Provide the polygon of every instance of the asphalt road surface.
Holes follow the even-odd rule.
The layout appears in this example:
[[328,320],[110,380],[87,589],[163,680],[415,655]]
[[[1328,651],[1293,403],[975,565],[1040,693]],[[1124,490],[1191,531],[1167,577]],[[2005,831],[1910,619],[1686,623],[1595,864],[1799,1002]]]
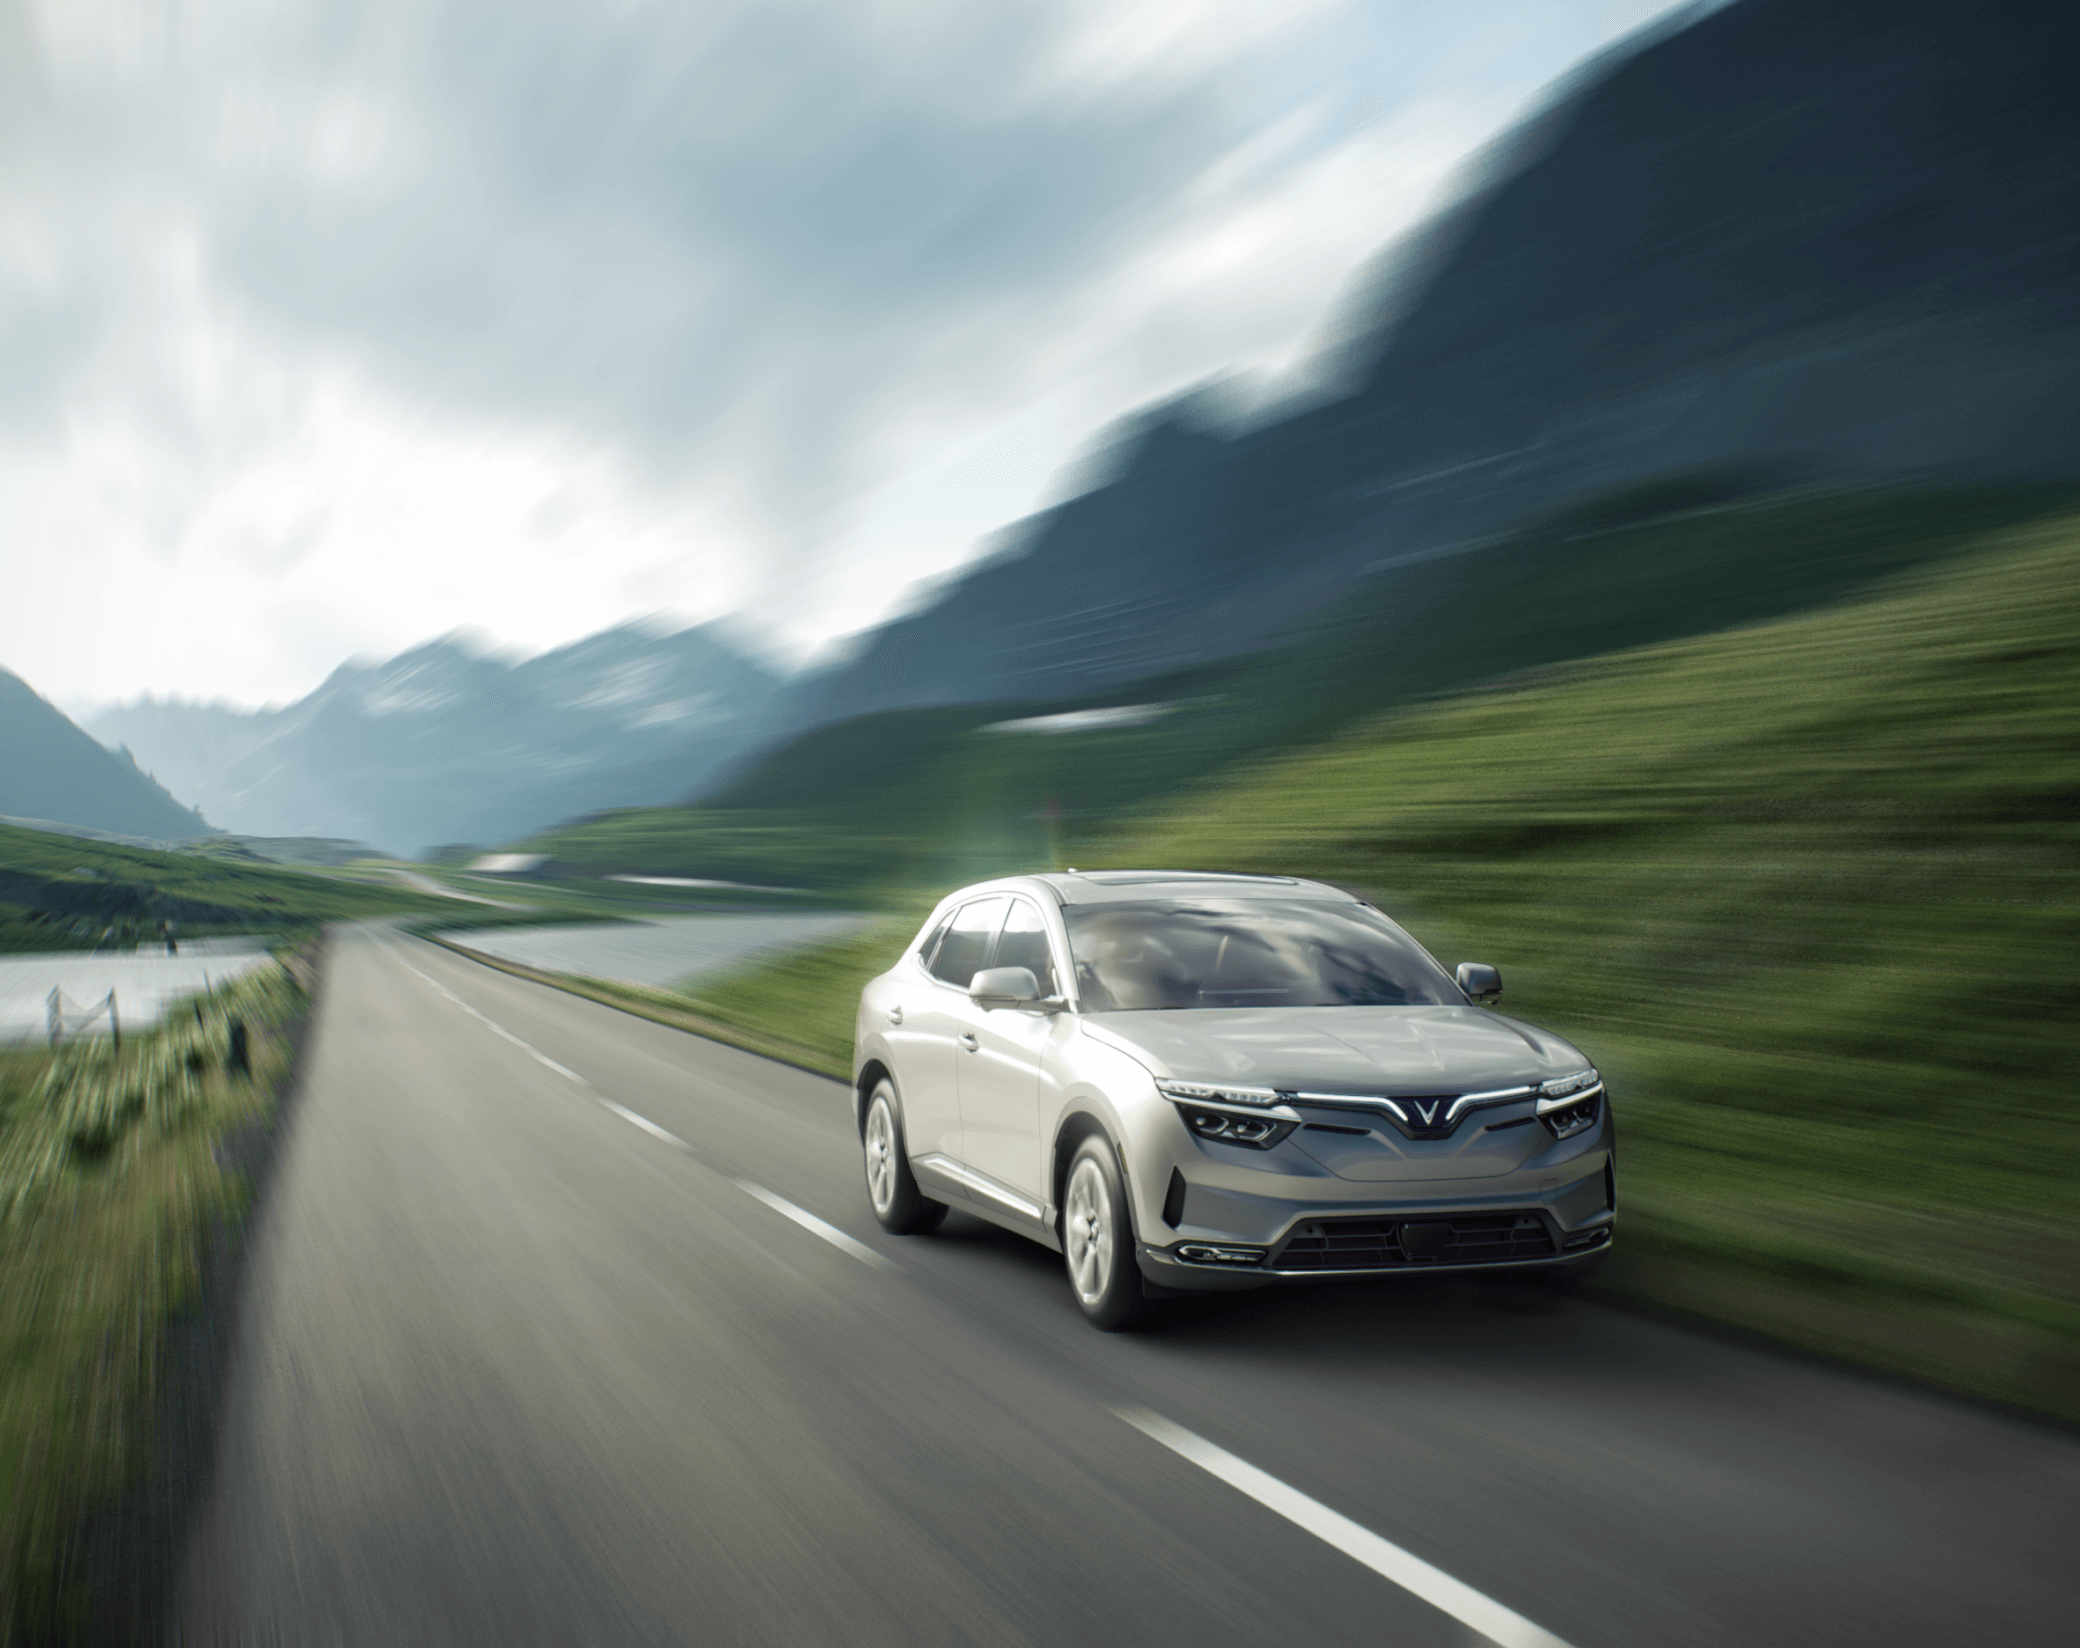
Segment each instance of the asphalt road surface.
[[193,1524],[168,1635],[203,1643],[1308,1644],[1839,1645],[2070,1644],[2080,1639],[2080,1443],[2052,1429],[1527,1289],[1438,1278],[1187,1302],[1149,1333],[1105,1337],[1082,1324],[1052,1254],[957,1215],[937,1237],[890,1239],[871,1220],[841,1086],[483,968],[430,945],[363,930],[335,948],[305,1088],[256,1234],[212,1487]]

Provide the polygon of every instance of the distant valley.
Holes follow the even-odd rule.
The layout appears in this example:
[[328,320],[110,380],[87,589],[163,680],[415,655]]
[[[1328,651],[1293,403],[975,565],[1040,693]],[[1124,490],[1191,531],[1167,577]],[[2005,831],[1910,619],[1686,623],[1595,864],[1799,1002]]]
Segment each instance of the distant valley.
[[441,844],[495,842],[609,804],[660,802],[681,797],[711,771],[754,745],[766,730],[779,678],[706,628],[666,633],[628,625],[517,663],[481,654],[457,639],[434,641],[379,664],[345,664],[307,697],[283,708],[244,712],[217,705],[147,700],[92,717],[88,729],[106,745],[126,747],[140,764],[224,829],[259,837],[340,837],[369,842],[393,854],[417,855]]

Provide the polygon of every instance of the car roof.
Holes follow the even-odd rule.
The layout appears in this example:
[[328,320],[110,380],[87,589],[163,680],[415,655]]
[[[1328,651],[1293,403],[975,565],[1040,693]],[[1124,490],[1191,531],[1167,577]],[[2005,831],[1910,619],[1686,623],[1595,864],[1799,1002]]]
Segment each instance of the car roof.
[[1286,876],[1148,869],[1110,869],[1089,871],[1070,870],[1001,878],[967,887],[943,900],[942,904],[985,892],[1046,889],[1063,905],[1142,901],[1167,894],[1187,895],[1217,892],[1223,897],[1331,898],[1347,901],[1352,895],[1324,884]]

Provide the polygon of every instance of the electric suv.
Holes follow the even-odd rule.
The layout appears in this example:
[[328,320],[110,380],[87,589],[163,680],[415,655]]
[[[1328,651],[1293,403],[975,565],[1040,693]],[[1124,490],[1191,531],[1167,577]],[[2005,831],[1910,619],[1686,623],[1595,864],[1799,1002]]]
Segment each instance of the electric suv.
[[1468,962],[1451,975],[1379,909],[1329,885],[1275,876],[1074,870],[981,882],[944,898],[897,964],[864,987],[857,1016],[853,1091],[869,1198],[890,1232],[929,1232],[956,1206],[1062,1252],[1076,1302],[1097,1327],[1122,1328],[1168,1294],[1325,1279],[1509,1267],[1577,1278],[1602,1262],[1615,1222],[1614,1129],[1599,1072],[1568,1041],[1492,1010],[1502,985],[1494,967]]

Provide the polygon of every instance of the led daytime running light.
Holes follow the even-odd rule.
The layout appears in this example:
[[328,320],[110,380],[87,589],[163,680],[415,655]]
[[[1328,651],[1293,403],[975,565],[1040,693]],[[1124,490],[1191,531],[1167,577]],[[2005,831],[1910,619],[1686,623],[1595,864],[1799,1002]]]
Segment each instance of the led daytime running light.
[[1174,1099],[1232,1103],[1253,1106],[1270,1106],[1280,1104],[1282,1096],[1272,1089],[1226,1086],[1159,1080],[1156,1085],[1163,1094]]

